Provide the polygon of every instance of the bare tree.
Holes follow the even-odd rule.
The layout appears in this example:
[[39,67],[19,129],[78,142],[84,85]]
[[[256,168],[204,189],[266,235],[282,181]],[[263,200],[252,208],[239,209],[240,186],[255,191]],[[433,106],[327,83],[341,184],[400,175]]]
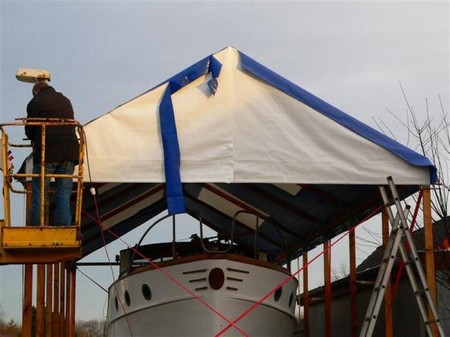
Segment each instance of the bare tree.
[[77,321],[75,329],[75,335],[78,337],[103,337],[104,335],[104,326],[105,322],[102,320],[91,320],[87,321]]
[[[440,108],[440,112],[431,112],[430,109],[428,99],[425,99],[424,106],[425,113],[420,113],[424,120],[420,121],[414,107],[410,104],[406,94],[401,84],[400,85],[401,90],[406,106],[405,114],[403,117],[387,109],[390,114],[407,132],[406,146],[410,147],[427,157],[435,164],[438,172],[438,181],[433,188],[432,206],[433,214],[433,220],[436,221],[447,218],[448,212],[450,190],[448,170],[450,161],[450,126],[447,113],[443,105],[441,97],[438,94],[438,99]],[[379,118],[374,120],[380,130],[396,140],[395,134],[389,125]]]
[[[448,212],[450,189],[449,171],[450,155],[450,125],[448,115],[444,107],[441,97],[438,94],[439,111],[430,111],[430,105],[428,99],[425,99],[424,108],[425,111],[419,114],[410,103],[404,90],[400,83],[401,90],[406,106],[405,115],[402,117],[389,110],[390,115],[407,131],[407,138],[406,145],[429,158],[434,164],[437,169],[438,179],[437,183],[432,187],[432,199],[431,197],[433,222],[441,221],[446,231],[448,237],[450,230],[450,220],[448,216]],[[447,267],[443,269],[436,275],[437,281],[446,287],[450,287],[450,260],[445,252],[440,256]],[[395,139],[396,138],[391,127],[380,119],[374,121],[380,130],[384,133]],[[435,249],[440,250],[439,242],[435,242]],[[422,121],[419,120],[418,115],[422,116]]]
[[5,314],[1,307],[0,308],[0,336],[3,337],[20,337],[21,335],[21,327],[12,319],[8,322],[5,321]]
[[337,268],[332,268],[331,272],[332,274],[332,278],[331,276],[332,281],[336,281],[344,278],[348,276],[350,272],[349,271],[349,267],[346,263],[342,262],[341,262]]

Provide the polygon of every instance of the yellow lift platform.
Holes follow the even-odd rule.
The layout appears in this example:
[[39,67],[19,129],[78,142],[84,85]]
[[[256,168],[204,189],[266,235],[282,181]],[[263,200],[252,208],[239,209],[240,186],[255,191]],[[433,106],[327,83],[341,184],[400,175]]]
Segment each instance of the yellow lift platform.
[[[28,119],[24,118],[8,124],[0,124],[1,138],[1,153],[3,180],[4,220],[0,220],[0,264],[38,264],[53,263],[76,259],[81,257],[80,225],[81,219],[84,147],[85,141],[82,127],[76,120],[58,119]],[[45,134],[47,128],[58,126],[72,126],[77,129],[80,143],[80,150],[78,166],[74,175],[46,174],[34,174],[30,172],[14,173],[11,158],[11,148],[31,147],[31,144],[11,144],[6,129],[17,127],[22,127],[21,134],[25,125],[32,125],[41,128],[42,139],[41,154],[41,167],[45,166]],[[24,224],[17,226],[11,226],[11,193],[21,193],[26,195],[28,205],[31,194],[31,179],[37,177],[41,179],[41,191],[44,191],[44,180],[50,178],[73,178],[76,196],[75,221],[73,226],[61,227],[50,226],[48,220],[48,203],[43,192],[41,196],[41,217],[40,226],[28,226],[28,215]],[[21,180],[24,188],[18,189],[13,187],[14,180]]]

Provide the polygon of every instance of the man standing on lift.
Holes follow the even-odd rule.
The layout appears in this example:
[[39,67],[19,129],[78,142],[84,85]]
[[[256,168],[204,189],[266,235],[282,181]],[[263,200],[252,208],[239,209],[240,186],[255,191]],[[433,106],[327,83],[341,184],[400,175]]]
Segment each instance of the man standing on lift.
[[[73,175],[74,169],[78,162],[79,158],[79,145],[74,126],[51,125],[46,127],[45,148],[45,174],[54,174]],[[35,84],[32,89],[33,97],[27,107],[27,118],[43,118],[74,119],[74,113],[70,100],[50,86],[44,80]],[[72,217],[70,207],[70,199],[73,183],[71,178],[55,178],[55,192],[53,200],[54,205],[53,222],[57,226],[70,226],[72,223]],[[27,125],[25,128],[25,134],[31,140],[34,153],[33,156],[33,174],[40,174],[41,170],[41,135],[42,130],[41,126]],[[35,226],[40,226],[41,194],[41,179],[38,177],[32,177],[32,198],[30,214],[30,225]],[[50,182],[50,178],[46,178],[44,183],[45,189],[44,191],[46,200]]]

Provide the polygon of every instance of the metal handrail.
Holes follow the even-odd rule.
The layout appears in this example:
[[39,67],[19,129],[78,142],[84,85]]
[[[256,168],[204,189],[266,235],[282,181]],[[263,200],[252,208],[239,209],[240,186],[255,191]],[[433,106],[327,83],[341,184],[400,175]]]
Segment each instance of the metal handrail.
[[[185,211],[187,212],[176,214],[168,214],[162,217],[157,220],[152,224],[150,226],[142,235],[140,239],[134,248],[130,260],[131,264],[134,259],[135,254],[138,250],[142,243],[144,239],[147,235],[156,225],[160,223],[164,220],[170,217],[172,217],[173,220],[172,225],[172,258],[175,258],[176,252],[175,245],[176,247],[176,220],[175,222],[176,215],[183,214],[187,214],[192,216],[195,215],[199,221],[200,223],[200,227],[202,227],[202,220],[200,216],[197,212],[191,211]],[[202,229],[201,232],[202,234]],[[202,239],[203,241],[203,236]],[[203,248],[203,243],[202,246]]]
[[200,235],[200,244],[201,248],[204,252],[211,253],[225,253],[231,250],[233,243],[232,239],[229,246],[226,250],[211,250],[207,248],[204,244],[203,227],[203,222],[202,218],[198,212],[191,210],[189,210],[182,213],[172,215],[170,214],[164,216],[160,218],[150,225],[142,235],[140,239],[137,244],[133,247],[131,255],[128,262],[128,267],[126,270],[128,273],[131,268],[136,254],[141,246],[144,239],[153,228],[164,220],[168,218],[172,217],[172,258],[175,259],[176,257],[176,243],[177,245],[176,236],[176,215],[185,214],[189,215],[199,221]]
[[233,217],[232,227],[231,232],[231,240],[233,244],[233,239],[235,228],[235,223],[237,219],[240,214],[247,214],[255,216],[256,224],[255,223],[254,238],[254,244],[253,242],[254,250],[254,257],[258,259],[258,249],[257,245],[258,237],[258,230],[261,224],[259,222],[260,219],[268,223],[273,226],[273,227],[277,232],[284,246],[287,256],[289,255],[288,247],[286,242],[280,230],[270,219],[257,214],[254,212],[246,210],[238,210]]
[[[83,168],[85,145],[85,135],[81,124],[77,121],[73,119],[47,118],[19,118],[14,122],[0,124],[2,153],[3,190],[4,202],[5,226],[11,226],[10,211],[10,192],[17,193],[31,193],[31,191],[15,189],[12,185],[13,179],[41,177],[41,199],[40,226],[44,226],[45,208],[45,202],[44,183],[46,178],[71,178],[77,180],[76,194],[75,225],[79,227],[81,222],[82,195],[83,177]],[[44,169],[45,165],[45,140],[46,128],[55,126],[73,126],[77,128],[80,147],[77,174],[70,175],[64,174],[46,174]],[[16,127],[33,126],[41,127],[41,174],[29,173],[13,173],[8,168],[8,160],[7,156],[10,147],[21,148],[26,148],[31,147],[31,143],[21,144],[16,144],[10,143],[6,128],[11,127]]]
[[[244,210],[239,210],[234,214],[231,225],[231,230],[228,248],[221,250],[212,250],[205,246],[203,231],[203,222],[201,217],[198,212],[190,210],[180,214],[187,214],[195,218],[199,221],[200,229],[200,246],[204,252],[220,254],[227,253],[234,247],[234,239],[237,219],[240,214],[247,214],[255,216],[256,222],[254,234],[253,253],[254,257],[258,259],[258,232],[260,225],[260,219],[268,223],[274,227],[283,242],[286,253],[288,256],[288,246],[281,232],[277,226],[275,226],[269,218],[265,218],[250,211]],[[131,255],[128,262],[128,267],[125,272],[129,272],[133,264],[136,254],[141,246],[144,239],[153,228],[164,220],[168,218],[172,217],[172,258],[175,259],[176,257],[176,215],[167,214],[158,219],[148,227],[141,237],[137,244],[133,247]]]

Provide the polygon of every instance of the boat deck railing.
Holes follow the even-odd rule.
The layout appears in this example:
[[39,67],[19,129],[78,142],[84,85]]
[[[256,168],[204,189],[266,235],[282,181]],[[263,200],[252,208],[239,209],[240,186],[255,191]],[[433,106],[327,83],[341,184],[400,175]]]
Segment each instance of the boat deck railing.
[[[277,227],[268,220],[263,218],[252,212],[244,210],[239,210],[233,216],[229,233],[220,233],[214,238],[214,241],[204,237],[204,224],[202,218],[199,213],[192,211],[188,211],[185,213],[198,220],[199,224],[199,236],[196,234],[192,235],[189,242],[185,242],[177,241],[176,235],[177,217],[180,214],[172,215],[166,215],[160,218],[150,225],[148,229],[144,232],[139,241],[133,248],[121,251],[120,258],[120,274],[129,272],[131,268],[146,264],[150,261],[155,262],[163,262],[168,260],[191,255],[204,253],[213,254],[235,253],[256,259],[267,259],[267,255],[258,248],[258,232],[262,223],[267,223],[277,230],[283,242],[284,240]],[[143,245],[144,238],[159,224],[168,219],[172,219],[172,241],[147,245]],[[243,216],[253,216],[255,219],[253,238],[247,246],[236,244],[236,229],[239,225],[239,218]],[[285,242],[286,250],[287,246]]]

